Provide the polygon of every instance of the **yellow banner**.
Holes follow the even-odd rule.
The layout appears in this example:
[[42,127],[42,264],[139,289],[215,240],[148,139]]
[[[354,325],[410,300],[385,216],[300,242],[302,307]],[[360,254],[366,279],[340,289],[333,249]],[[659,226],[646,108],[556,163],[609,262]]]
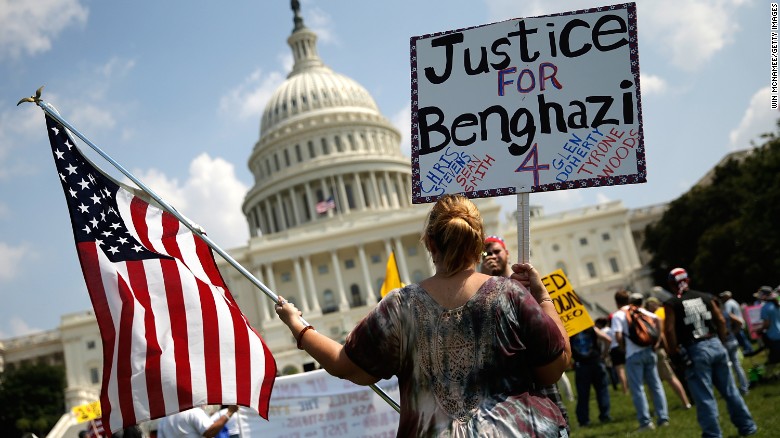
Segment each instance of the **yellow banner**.
[[81,423],[101,418],[102,414],[99,400],[94,402],[78,406],[72,408],[72,412],[76,418],[77,423]]
[[542,282],[546,287],[568,334],[570,337],[594,325],[593,321],[586,309],[562,270],[559,269],[542,278]]

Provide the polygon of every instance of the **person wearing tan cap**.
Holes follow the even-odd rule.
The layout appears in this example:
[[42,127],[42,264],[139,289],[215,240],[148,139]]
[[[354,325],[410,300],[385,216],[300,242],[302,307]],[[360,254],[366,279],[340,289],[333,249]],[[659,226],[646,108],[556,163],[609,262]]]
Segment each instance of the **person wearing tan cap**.
[[726,326],[727,336],[724,345],[726,347],[733,372],[737,377],[738,388],[743,396],[749,392],[749,382],[742,366],[738,352],[739,348],[739,341],[736,335],[741,332],[744,325],[744,319],[738,303],[732,297],[732,292],[727,290],[720,293],[719,298],[722,304],[722,311]]
[[766,376],[772,378],[778,378],[775,369],[780,362],[780,306],[778,303],[779,292],[780,286],[774,290],[771,286],[762,286],[755,295],[759,299],[763,302],[761,309],[760,316],[763,323],[762,328],[762,332],[766,345],[769,350],[766,365]]

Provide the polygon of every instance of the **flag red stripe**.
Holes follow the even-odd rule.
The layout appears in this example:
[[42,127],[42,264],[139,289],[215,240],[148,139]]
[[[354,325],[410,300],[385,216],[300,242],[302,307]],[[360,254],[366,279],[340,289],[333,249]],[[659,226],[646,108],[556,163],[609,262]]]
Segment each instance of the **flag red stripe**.
[[241,382],[250,382],[252,366],[250,352],[251,354],[249,338],[247,331],[247,325],[242,314],[234,305],[230,304],[229,307],[233,323],[233,327],[235,348],[235,376],[237,384],[236,387],[237,404],[251,405],[251,395],[252,389],[249,385],[241,384]]
[[179,409],[187,409],[193,406],[192,393],[192,378],[189,353],[189,340],[187,336],[187,319],[182,286],[176,261],[161,259],[160,261],[164,280],[166,287],[166,291],[174,348],[174,356],[176,371],[177,393]]
[[208,245],[200,238],[194,236],[195,250],[197,257],[201,262],[202,266],[208,277],[211,284],[221,287],[225,287],[221,274],[216,266],[212,252]]
[[269,404],[277,369],[276,363],[270,351],[258,333],[254,334],[260,339],[263,350],[263,356],[265,360],[264,369],[265,375],[262,381],[258,407],[258,414],[268,421]]
[[[166,285],[174,345],[174,355],[176,363],[177,377],[177,394],[180,409],[187,409],[193,406],[192,372],[190,362],[189,340],[187,336],[187,319],[183,288],[176,261],[161,260],[164,281]],[[183,259],[180,250],[175,243],[175,237],[178,231],[179,223],[173,216],[167,213],[162,213],[162,242],[167,254],[179,260]]]
[[120,276],[116,276],[118,283],[118,290],[121,300],[121,309],[120,313],[118,341],[116,359],[117,364],[116,373],[116,377],[117,391],[119,399],[119,408],[122,414],[123,422],[131,424],[137,423],[133,404],[133,397],[132,378],[134,373],[131,366],[132,360],[132,352],[134,308],[134,299],[125,279]]
[[115,342],[115,330],[111,318],[111,312],[107,301],[106,294],[102,281],[101,271],[98,259],[96,242],[77,243],[77,250],[84,277],[96,317],[101,337],[103,348],[103,368],[102,383],[100,399],[102,416],[109,419],[113,408],[108,397],[108,387],[112,371],[113,353],[113,346]]
[[136,230],[140,242],[148,249],[154,251],[154,247],[149,240],[149,233],[148,226],[146,222],[146,214],[149,204],[136,197],[134,197],[131,202],[130,207],[133,225]]
[[[221,401],[222,393],[222,383],[220,343],[219,340],[220,331],[217,316],[217,311],[213,295],[211,289],[204,283],[197,279],[198,291],[200,297],[203,326],[202,325],[204,344],[203,342],[205,365],[207,398],[210,403],[214,403]],[[193,238],[197,239],[194,235]]]
[[145,373],[150,415],[153,419],[166,415],[165,410],[160,362],[162,352],[156,334],[155,316],[151,304],[146,273],[142,262],[128,262],[127,266],[131,287],[140,306],[144,308],[144,326],[146,342],[146,350]]

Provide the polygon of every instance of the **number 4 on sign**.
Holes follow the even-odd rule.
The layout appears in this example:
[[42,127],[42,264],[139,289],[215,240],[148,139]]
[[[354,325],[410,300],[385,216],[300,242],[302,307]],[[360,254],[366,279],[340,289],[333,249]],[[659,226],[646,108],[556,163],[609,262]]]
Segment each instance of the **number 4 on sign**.
[[[538,143],[536,143],[532,147],[522,163],[516,170],[515,172],[525,172],[529,171],[533,172],[534,186],[539,186],[539,170],[549,170],[549,164],[545,164],[541,165],[538,164],[538,153],[537,149]],[[531,165],[528,165],[530,161]]]

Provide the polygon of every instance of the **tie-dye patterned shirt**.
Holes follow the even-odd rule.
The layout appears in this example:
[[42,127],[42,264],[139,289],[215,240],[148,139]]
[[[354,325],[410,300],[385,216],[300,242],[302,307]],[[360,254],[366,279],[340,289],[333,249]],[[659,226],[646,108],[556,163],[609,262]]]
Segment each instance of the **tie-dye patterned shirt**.
[[351,332],[345,345],[347,356],[365,371],[378,378],[388,378],[396,374],[399,380],[401,412],[398,437],[487,437],[532,436],[555,437],[565,434],[565,421],[557,406],[542,394],[531,390],[532,369],[550,363],[563,352],[565,341],[554,321],[544,313],[530,293],[518,282],[502,277],[490,277],[473,297],[461,307],[449,310],[439,305],[426,291],[416,284],[392,291]]

